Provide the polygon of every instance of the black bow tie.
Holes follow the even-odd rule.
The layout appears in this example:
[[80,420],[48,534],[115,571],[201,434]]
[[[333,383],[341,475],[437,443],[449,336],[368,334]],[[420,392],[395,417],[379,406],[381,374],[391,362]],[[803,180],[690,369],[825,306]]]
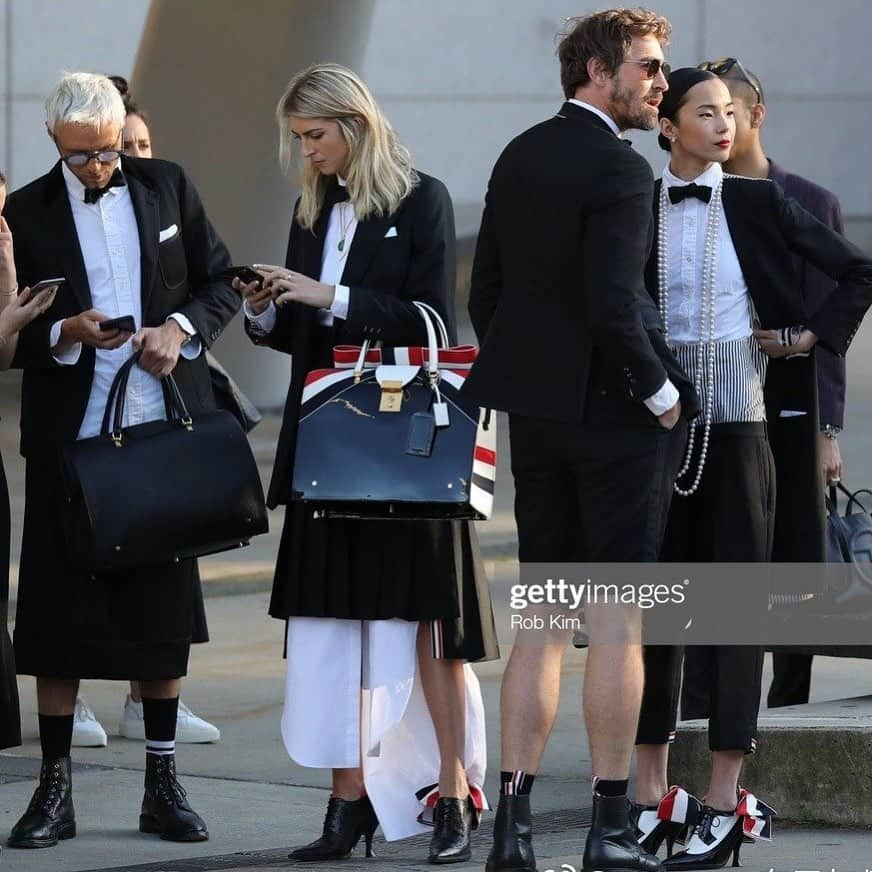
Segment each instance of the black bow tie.
[[712,192],[712,187],[699,185],[691,183],[683,186],[670,186],[668,189],[669,198],[672,204],[677,204],[689,197],[695,197],[705,203],[709,203]]
[[111,187],[125,186],[125,180],[119,168],[116,168],[107,184],[101,188],[86,188],[84,194],[84,202],[87,204],[95,204]]

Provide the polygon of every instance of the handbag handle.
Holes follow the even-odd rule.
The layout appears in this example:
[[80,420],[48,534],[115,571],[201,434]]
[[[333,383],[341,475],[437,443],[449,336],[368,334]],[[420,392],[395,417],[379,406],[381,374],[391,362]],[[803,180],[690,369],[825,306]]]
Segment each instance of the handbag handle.
[[[128,383],[131,370],[139,362],[142,352],[137,350],[119,369],[110,387],[101,427],[101,435],[110,435],[117,448],[121,446],[123,417]],[[189,431],[193,430],[193,422],[177,384],[171,372],[161,382],[167,419],[168,421],[177,420]],[[112,418],[112,430],[110,434],[109,429],[109,419]]]
[[848,563],[853,562],[849,541],[849,535],[842,518],[839,514],[838,507],[838,497],[836,485],[830,485],[828,494],[825,498],[829,519],[830,527],[836,538],[844,562]]
[[830,486],[830,496],[834,502],[838,500],[836,490],[841,490],[848,498],[845,514],[847,516],[853,515],[854,510],[853,506],[857,506],[861,512],[868,513],[867,509],[858,498],[860,495],[865,494],[872,496],[872,490],[868,489],[862,489],[852,492],[843,484],[840,482]]

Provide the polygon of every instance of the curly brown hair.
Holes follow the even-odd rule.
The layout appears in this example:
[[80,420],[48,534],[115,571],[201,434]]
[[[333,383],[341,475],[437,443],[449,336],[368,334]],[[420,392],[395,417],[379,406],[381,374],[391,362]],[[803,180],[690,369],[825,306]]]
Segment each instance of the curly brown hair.
[[561,81],[566,99],[573,97],[577,88],[586,85],[590,80],[587,68],[588,61],[592,58],[599,58],[609,73],[614,74],[624,59],[634,37],[653,35],[663,45],[667,44],[673,27],[666,18],[644,8],[620,8],[602,11],[587,16],[568,19],[566,28],[560,36],[557,52],[561,68]]

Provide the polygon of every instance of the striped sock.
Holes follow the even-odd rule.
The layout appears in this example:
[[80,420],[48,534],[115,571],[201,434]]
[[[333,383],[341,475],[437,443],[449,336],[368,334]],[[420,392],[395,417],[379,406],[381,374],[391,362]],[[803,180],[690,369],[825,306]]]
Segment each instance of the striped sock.
[[178,697],[171,699],[151,699],[142,697],[143,715],[146,738],[146,753],[155,755],[164,756],[175,754],[175,734],[178,709]]
[[535,775],[521,770],[515,770],[513,771],[501,771],[500,776],[500,792],[504,795],[530,795],[535,777]]

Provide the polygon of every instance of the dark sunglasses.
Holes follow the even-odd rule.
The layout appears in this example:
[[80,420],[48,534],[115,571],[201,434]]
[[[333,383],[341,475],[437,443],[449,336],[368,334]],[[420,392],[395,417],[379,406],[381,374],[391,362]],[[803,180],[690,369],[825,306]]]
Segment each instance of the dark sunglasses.
[[705,71],[709,71],[720,77],[725,76],[735,69],[739,73],[741,80],[750,86],[755,92],[758,104],[762,102],[762,96],[760,86],[756,84],[737,58],[728,57],[713,61],[707,61],[698,65],[698,69]]
[[89,163],[91,159],[95,158],[102,164],[109,164],[115,161],[121,156],[122,152],[116,149],[103,149],[96,151],[89,152],[83,151],[78,151],[60,155],[61,159],[70,167],[74,167],[78,168],[83,167]]
[[623,62],[638,65],[644,69],[647,79],[652,79],[656,77],[659,72],[663,72],[664,77],[668,77],[671,71],[670,65],[658,59],[638,60],[628,59]]

